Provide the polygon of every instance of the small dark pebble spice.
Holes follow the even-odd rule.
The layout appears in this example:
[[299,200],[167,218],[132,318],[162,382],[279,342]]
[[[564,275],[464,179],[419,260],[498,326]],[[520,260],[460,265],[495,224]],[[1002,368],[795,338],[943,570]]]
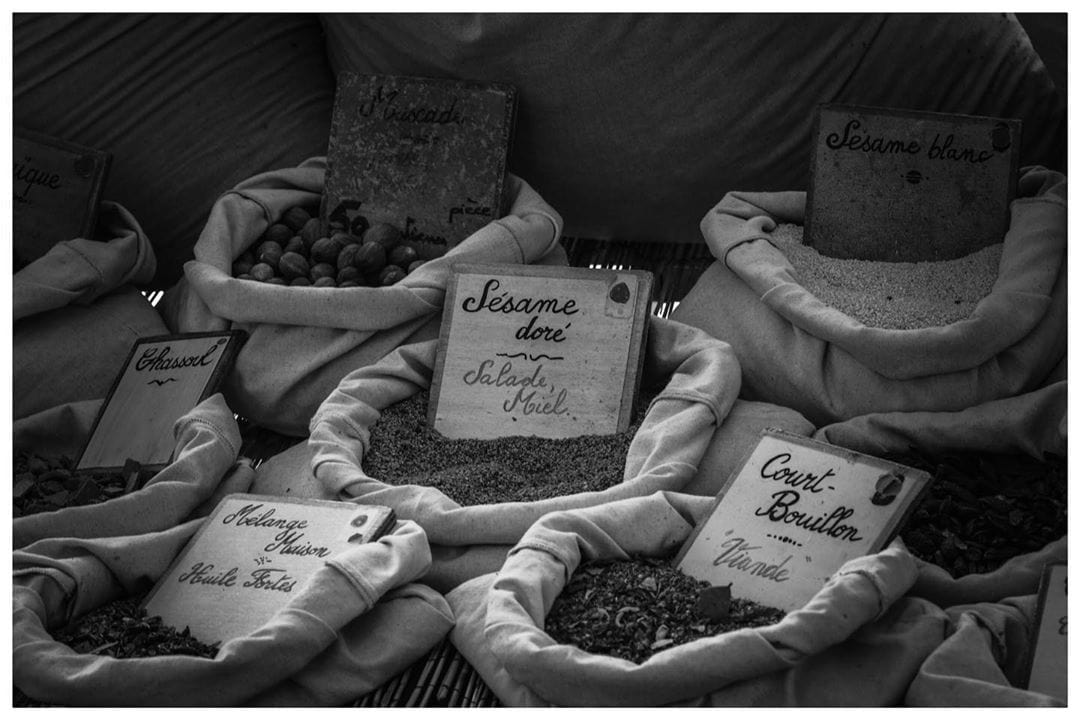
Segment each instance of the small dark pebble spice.
[[122,473],[109,471],[87,472],[74,470],[74,461],[69,457],[46,458],[30,453],[21,453],[14,458],[13,497],[13,517],[19,517],[71,507],[97,504],[124,494],[127,480]]
[[[219,649],[218,643],[208,645],[193,637],[186,627],[182,632],[164,624],[159,616],[150,617],[139,606],[143,598],[136,596],[106,603],[76,620],[66,627],[54,632],[53,639],[66,645],[79,654],[99,655],[117,658],[140,658],[171,655],[184,655],[214,659]],[[41,707],[46,705],[28,696],[16,687],[13,698],[15,707]]]
[[728,616],[725,620],[712,621],[698,613],[698,601],[702,591],[710,587],[709,583],[689,577],[672,566],[669,559],[637,557],[626,560],[607,560],[582,563],[554,603],[545,621],[545,631],[559,643],[572,645],[591,653],[617,657],[638,663],[667,648],[739,629],[764,626],[776,623],[785,616],[783,611],[738,598],[731,599]]
[[627,431],[607,436],[593,435],[562,439],[549,439],[533,437],[509,437],[485,440],[445,438],[427,426],[428,392],[421,392],[385,409],[371,430],[370,448],[364,459],[363,469],[370,476],[391,485],[422,485],[436,488],[463,506],[520,501],[527,502],[590,491],[601,491],[622,482],[627,451],[655,392],[642,397]]
[[1042,549],[1047,544],[1064,536],[1067,531],[1067,463],[1064,457],[1049,456],[1043,462],[1026,456],[956,453],[937,458],[916,451],[887,456],[890,460],[936,474],[936,478],[899,534],[913,555],[942,567],[955,577],[993,571],[1010,558]]

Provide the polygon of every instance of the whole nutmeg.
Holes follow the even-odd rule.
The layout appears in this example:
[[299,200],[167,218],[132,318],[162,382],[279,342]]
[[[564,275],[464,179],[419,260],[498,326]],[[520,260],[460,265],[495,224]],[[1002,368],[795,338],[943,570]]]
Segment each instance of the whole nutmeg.
[[265,263],[273,268],[277,268],[280,259],[284,252],[282,246],[278,243],[274,241],[265,241],[259,245],[256,251],[255,256],[258,263]]
[[334,239],[340,242],[344,247],[352,244],[357,244],[361,242],[360,238],[347,232],[334,232],[330,234],[331,239]]
[[254,280],[254,278],[248,273],[244,273],[236,276],[237,279],[246,280]]
[[350,244],[344,246],[337,257],[336,264],[339,270],[348,267],[353,267],[356,255],[359,252],[361,245],[357,244]]
[[376,242],[371,242],[365,241],[356,252],[353,263],[356,268],[365,274],[374,275],[381,271],[386,265],[386,252],[383,246]]
[[320,221],[316,218],[312,217],[302,227],[298,234],[303,240],[306,246],[311,247],[322,235]]
[[296,287],[305,286],[312,286],[312,281],[308,277],[304,276],[300,276],[292,279],[288,285]]
[[244,274],[249,274],[254,263],[249,253],[245,253],[235,260],[232,265],[232,275],[237,276]]
[[406,269],[408,274],[410,274],[425,263],[425,260],[417,259],[409,264]]
[[319,238],[310,248],[310,257],[313,262],[318,263],[327,263],[337,265],[337,259],[339,254],[344,246],[338,241],[331,238]]
[[343,282],[352,281],[358,282],[362,279],[362,275],[358,269],[352,266],[347,266],[339,269],[336,278],[339,288]]
[[299,277],[307,277],[310,271],[310,266],[308,260],[301,254],[294,252],[288,252],[283,254],[278,264],[279,271],[283,277],[289,280]]
[[388,251],[397,245],[401,239],[401,232],[394,226],[388,223],[382,222],[377,222],[372,224],[363,234],[363,240],[365,244],[370,243],[377,243],[381,245]]
[[262,282],[266,282],[275,276],[275,269],[268,264],[260,262],[252,266],[250,273],[251,277],[256,280]]
[[313,287],[336,287],[336,280],[332,277],[320,277],[313,281]]
[[383,286],[389,286],[394,284],[405,277],[406,273],[401,267],[394,265],[387,265],[378,275],[379,283]]
[[346,280],[338,283],[337,287],[341,288],[352,287],[361,287],[361,282],[354,280]]
[[311,218],[310,213],[304,208],[300,206],[294,206],[285,211],[280,222],[285,225],[292,231],[290,235],[298,233]]
[[314,282],[322,278],[336,279],[337,270],[334,265],[327,263],[319,263],[312,266],[310,270],[310,276]]
[[387,259],[388,264],[397,266],[403,268],[407,268],[410,264],[418,259],[419,255],[415,248],[409,245],[401,244],[393,248],[389,253]]
[[337,217],[328,218],[327,226],[328,232],[331,236],[336,233],[341,232],[348,232],[349,226],[347,218]]
[[279,222],[270,225],[263,235],[263,241],[273,241],[283,245],[296,233],[288,226]]
[[284,253],[293,252],[304,255],[308,252],[307,247],[304,243],[303,239],[298,235],[293,235],[283,247]]
[[279,276],[274,276],[265,281],[268,284],[285,286],[288,284],[286,280]]

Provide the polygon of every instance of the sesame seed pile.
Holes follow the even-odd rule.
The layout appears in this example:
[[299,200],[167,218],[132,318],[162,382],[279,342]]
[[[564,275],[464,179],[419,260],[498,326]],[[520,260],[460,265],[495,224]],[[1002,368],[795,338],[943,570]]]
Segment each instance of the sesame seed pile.
[[780,223],[771,236],[772,243],[785,254],[794,268],[796,280],[819,300],[870,327],[906,330],[948,325],[967,318],[981,300],[989,294],[997,278],[1003,246],[1000,242],[955,260],[919,262],[893,262],[830,258],[803,244],[803,226]]

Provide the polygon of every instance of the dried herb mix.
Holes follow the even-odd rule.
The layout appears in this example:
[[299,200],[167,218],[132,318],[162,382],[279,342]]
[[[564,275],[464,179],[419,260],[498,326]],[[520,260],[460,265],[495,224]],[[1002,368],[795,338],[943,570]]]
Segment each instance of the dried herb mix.
[[644,418],[651,396],[641,398],[629,428],[624,432],[612,435],[554,439],[531,437],[510,437],[484,440],[470,439],[446,439],[427,426],[428,392],[421,392],[384,410],[371,430],[370,447],[363,461],[363,469],[370,476],[392,485],[414,484],[436,488],[463,506],[520,501],[526,502],[609,488],[622,481],[626,455],[634,435]]
[[606,560],[585,562],[580,565],[554,603],[545,621],[545,631],[560,643],[573,645],[587,652],[617,657],[639,664],[660,650],[739,629],[774,624],[785,616],[783,611],[738,598],[732,598],[728,618],[717,622],[709,621],[696,610],[700,594],[710,584],[687,576],[672,566],[669,560],[637,557],[626,560]]
[[18,517],[62,509],[68,507],[96,504],[124,494],[127,480],[121,473],[108,471],[88,472],[73,470],[74,461],[68,457],[44,458],[31,453],[23,453],[16,457],[14,463],[13,494],[13,516]]

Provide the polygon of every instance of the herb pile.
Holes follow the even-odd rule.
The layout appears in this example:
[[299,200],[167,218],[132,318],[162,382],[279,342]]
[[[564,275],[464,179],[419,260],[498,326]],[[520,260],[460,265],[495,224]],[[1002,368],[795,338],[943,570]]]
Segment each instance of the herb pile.
[[67,457],[48,459],[27,452],[16,457],[14,463],[13,498],[13,516],[18,517],[62,509],[67,507],[97,504],[124,494],[127,480],[121,473],[104,471],[96,472],[77,472],[73,469],[74,461]]
[[573,645],[587,652],[617,657],[639,664],[658,651],[706,637],[744,628],[774,624],[785,616],[783,611],[736,598],[731,599],[727,617],[721,620],[710,620],[698,611],[699,596],[710,584],[687,576],[672,566],[669,561],[650,558],[633,558],[629,560],[592,561],[581,564],[554,603],[545,621],[545,631],[560,643]]
[[636,431],[644,418],[651,397],[642,397],[628,431],[607,436],[586,436],[562,439],[549,439],[533,437],[509,437],[485,440],[445,438],[427,426],[428,392],[421,392],[385,409],[371,430],[370,447],[364,459],[363,468],[368,475],[391,485],[415,484],[436,488],[463,506],[520,501],[526,502],[609,488],[622,481],[627,452]]
[[1067,534],[1067,469],[1065,458],[1049,457],[1044,461],[1019,455],[953,454],[937,459],[914,453],[888,456],[890,460],[938,474],[900,535],[913,555],[940,566],[956,577],[995,570],[1011,557],[1036,551]]

